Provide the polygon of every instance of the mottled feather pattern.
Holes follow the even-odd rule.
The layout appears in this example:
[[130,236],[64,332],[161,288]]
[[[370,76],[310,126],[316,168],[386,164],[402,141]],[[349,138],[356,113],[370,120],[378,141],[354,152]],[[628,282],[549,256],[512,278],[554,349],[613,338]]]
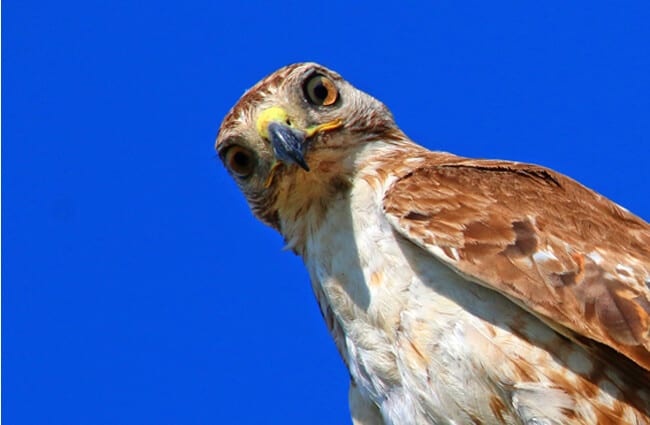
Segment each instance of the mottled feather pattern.
[[[304,259],[323,318],[351,375],[349,401],[354,425],[427,424],[650,424],[650,227],[645,221],[567,177],[543,167],[515,162],[467,159],[443,152],[432,152],[412,142],[396,125],[388,109],[379,101],[353,87],[338,74],[312,62],[283,67],[247,91],[225,118],[215,146],[257,217],[282,233],[288,248]],[[310,171],[277,160],[270,143],[255,127],[260,114],[269,107],[281,108],[289,117],[283,125],[304,129],[335,121],[342,124],[306,140],[305,155]],[[306,97],[304,85],[315,73],[328,79],[339,99],[330,105],[316,105]],[[226,153],[233,145],[248,153],[255,166],[250,175],[238,176],[226,161]]]
[[650,371],[650,290],[646,284],[650,262],[650,225],[572,180],[540,167],[494,161],[460,161],[458,163],[417,169],[396,183],[386,196],[385,209],[398,228],[461,273],[480,283],[501,291],[545,318],[552,318],[561,325],[612,347]]

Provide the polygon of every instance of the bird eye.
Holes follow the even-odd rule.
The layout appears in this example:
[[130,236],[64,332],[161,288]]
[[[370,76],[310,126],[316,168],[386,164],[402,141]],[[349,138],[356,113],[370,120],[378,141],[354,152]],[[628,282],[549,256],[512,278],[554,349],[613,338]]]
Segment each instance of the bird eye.
[[232,146],[227,151],[225,155],[225,162],[227,166],[237,177],[244,178],[249,177],[253,172],[255,164],[253,155],[251,151],[240,146]]
[[338,91],[332,81],[326,77],[320,74],[316,74],[309,77],[304,83],[303,88],[304,93],[307,100],[314,105],[319,106],[329,106],[334,104],[338,98]]

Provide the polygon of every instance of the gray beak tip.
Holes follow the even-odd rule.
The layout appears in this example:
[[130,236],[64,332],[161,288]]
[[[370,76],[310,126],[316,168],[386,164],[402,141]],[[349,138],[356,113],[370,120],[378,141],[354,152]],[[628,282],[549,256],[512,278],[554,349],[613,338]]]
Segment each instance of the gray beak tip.
[[304,153],[306,134],[302,131],[291,127],[283,123],[277,122],[271,122],[268,126],[268,132],[270,141],[276,158],[281,161],[287,163],[294,163],[298,165],[306,171],[310,170],[304,158]]

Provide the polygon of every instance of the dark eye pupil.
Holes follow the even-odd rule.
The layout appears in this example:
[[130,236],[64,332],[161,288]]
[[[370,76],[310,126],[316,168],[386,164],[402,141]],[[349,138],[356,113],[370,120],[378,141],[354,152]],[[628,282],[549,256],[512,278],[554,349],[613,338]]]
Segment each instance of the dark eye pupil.
[[250,163],[250,157],[246,153],[239,151],[241,152],[236,152],[233,157],[232,160],[234,167],[240,170],[245,170],[249,167]]
[[321,83],[320,83],[314,87],[313,92],[314,96],[318,99],[322,101],[323,101],[327,98],[328,94],[328,89]]
[[252,151],[241,146],[235,145],[230,147],[225,151],[223,151],[224,155],[223,160],[228,169],[236,176],[240,178],[246,178],[253,174],[256,164],[256,157]]
[[315,74],[306,79],[303,84],[303,93],[307,101],[313,105],[318,106],[330,106],[334,105],[338,98],[338,92],[334,83],[329,79],[323,75]]

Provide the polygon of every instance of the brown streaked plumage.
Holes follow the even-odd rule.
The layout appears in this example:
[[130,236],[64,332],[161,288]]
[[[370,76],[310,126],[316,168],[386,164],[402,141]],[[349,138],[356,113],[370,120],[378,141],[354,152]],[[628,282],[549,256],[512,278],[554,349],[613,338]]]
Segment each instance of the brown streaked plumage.
[[440,166],[419,168],[397,182],[387,194],[384,205],[389,218],[397,230],[472,280],[497,290],[541,316],[582,335],[610,346],[650,371],[650,292],[646,281],[650,270],[650,234],[647,223],[570,179],[542,167],[499,161],[478,161],[466,160]]
[[388,108],[320,65],[305,63],[284,67],[250,89],[224,119],[216,144],[220,156],[245,195],[255,215],[282,233],[289,248],[304,258],[324,319],[351,374],[350,405],[355,424],[477,423],[484,424],[650,424],[650,226],[646,222],[567,177],[538,166],[505,161],[473,160],[425,149],[409,140],[394,122]]

